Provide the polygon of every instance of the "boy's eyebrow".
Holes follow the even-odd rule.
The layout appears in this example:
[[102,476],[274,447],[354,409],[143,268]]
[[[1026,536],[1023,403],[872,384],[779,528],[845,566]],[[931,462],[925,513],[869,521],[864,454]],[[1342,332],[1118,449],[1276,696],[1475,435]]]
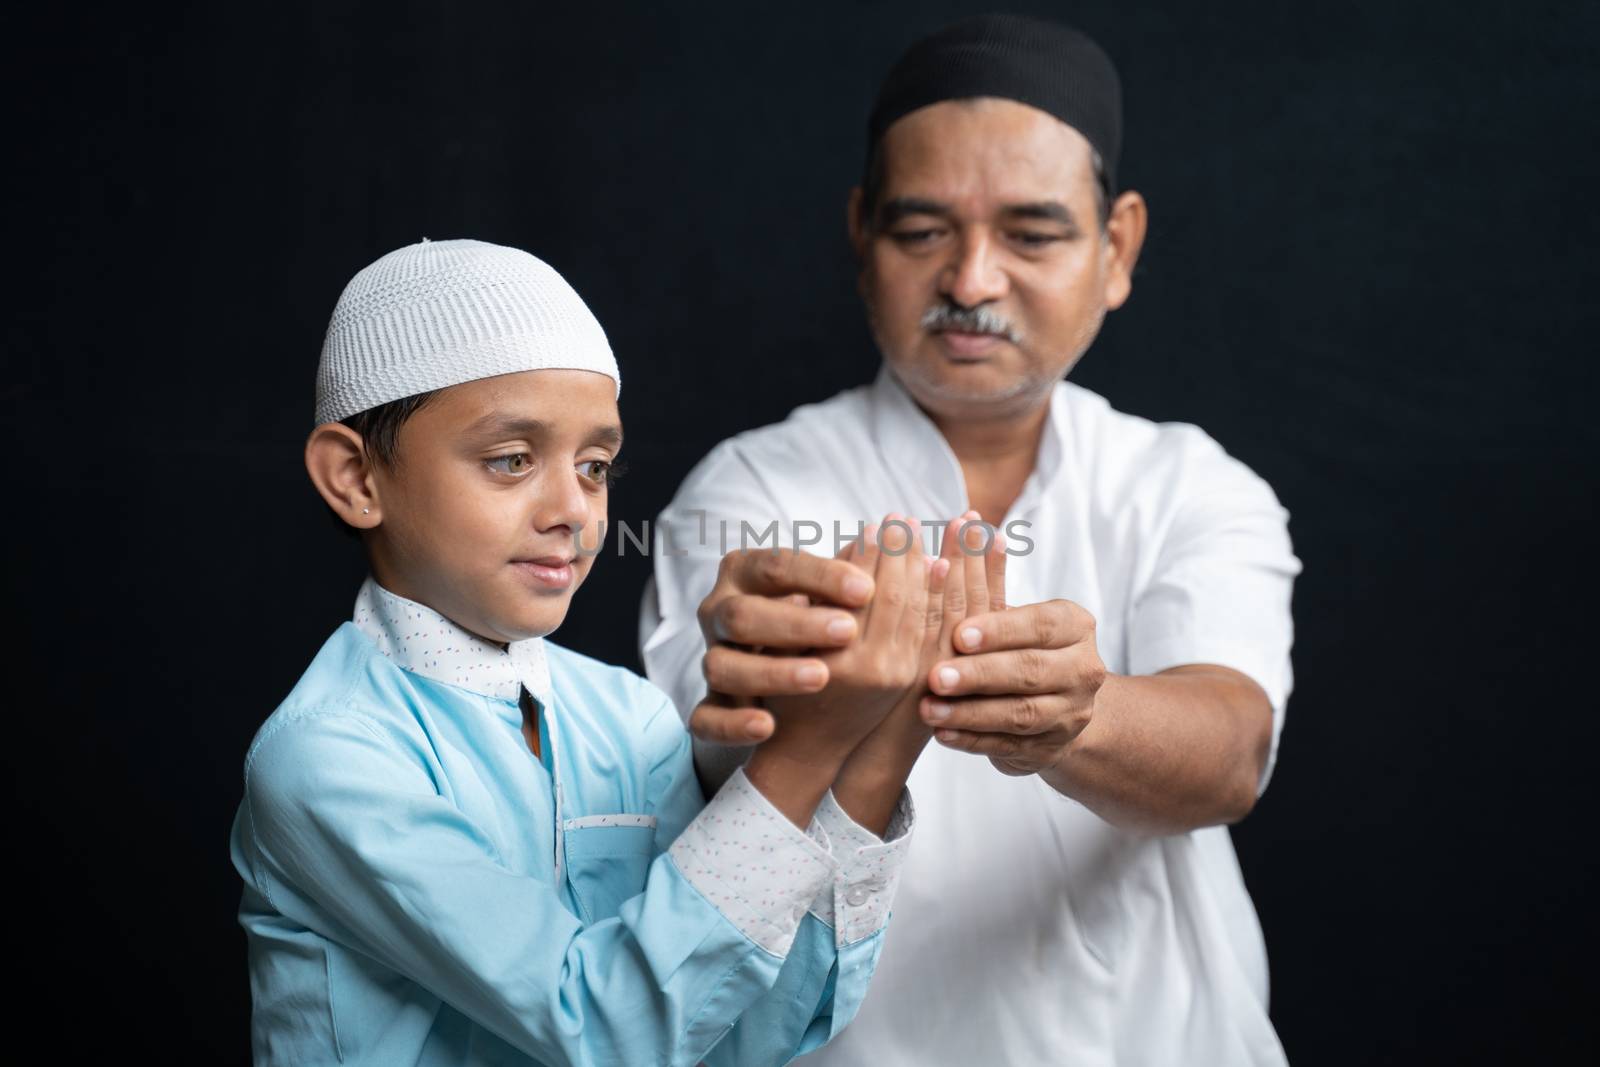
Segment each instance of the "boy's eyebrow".
[[[541,420],[495,412],[484,416],[469,425],[466,431],[469,436],[491,438],[520,438],[535,439],[548,435],[550,426]],[[615,448],[620,448],[623,438],[621,427],[613,423],[601,425],[591,430],[587,436],[590,442]]]
[[623,435],[621,427],[616,424],[608,424],[598,427],[592,431],[589,438],[592,443],[610,446],[613,450],[620,449],[623,441]]
[[467,427],[466,431],[469,435],[489,437],[518,437],[535,438],[544,436],[549,430],[548,424],[540,420],[497,412],[493,412],[476,420]]

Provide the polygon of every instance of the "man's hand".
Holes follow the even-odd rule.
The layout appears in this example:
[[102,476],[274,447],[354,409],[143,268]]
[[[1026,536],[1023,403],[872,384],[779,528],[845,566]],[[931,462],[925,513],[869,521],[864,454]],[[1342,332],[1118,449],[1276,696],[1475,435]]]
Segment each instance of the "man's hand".
[[715,586],[697,611],[708,651],[702,663],[709,693],[689,717],[689,729],[701,741],[734,746],[755,744],[773,735],[774,717],[758,703],[762,696],[816,693],[828,685],[829,665],[816,655],[796,656],[791,653],[848,646],[859,631],[855,612],[871,603],[874,587],[871,575],[843,559],[828,559],[793,550],[739,550],[723,557]]
[[1051,771],[1058,766],[1068,748],[1090,723],[1107,672],[1095,644],[1095,620],[1085,609],[1069,601],[1056,600],[1018,608],[989,605],[987,611],[970,615],[956,630],[954,648],[960,655],[937,662],[927,675],[930,692],[920,711],[942,745],[988,756],[996,768],[1012,776]]

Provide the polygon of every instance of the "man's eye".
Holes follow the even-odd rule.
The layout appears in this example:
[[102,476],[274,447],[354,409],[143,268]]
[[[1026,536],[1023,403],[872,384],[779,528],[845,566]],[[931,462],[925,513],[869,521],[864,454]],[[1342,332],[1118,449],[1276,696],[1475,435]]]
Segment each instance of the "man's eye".
[[498,473],[516,476],[526,475],[532,468],[531,457],[526,453],[518,453],[504,456],[495,457],[485,460],[485,464],[489,470]]
[[917,230],[897,231],[891,234],[892,239],[903,245],[910,245],[926,243],[935,237],[939,231],[931,228]]
[[1027,247],[1035,248],[1042,247],[1062,239],[1059,235],[1046,233],[1027,231],[1022,231],[1013,234],[1013,240]]
[[624,466],[618,461],[592,460],[579,463],[577,468],[582,476],[598,485],[609,486],[615,483],[624,471]]

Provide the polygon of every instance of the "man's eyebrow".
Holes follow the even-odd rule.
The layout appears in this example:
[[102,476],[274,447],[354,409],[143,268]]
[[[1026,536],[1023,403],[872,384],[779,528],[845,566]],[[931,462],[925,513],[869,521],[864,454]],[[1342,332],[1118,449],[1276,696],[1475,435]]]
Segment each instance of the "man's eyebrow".
[[[929,215],[944,218],[950,217],[953,213],[949,205],[919,197],[895,197],[884,202],[879,213],[879,225],[888,226],[912,215]],[[1059,201],[1039,201],[1007,205],[1001,209],[1001,214],[1012,219],[1026,219],[1055,222],[1076,228],[1078,222],[1069,208]]]
[[1013,219],[1025,219],[1056,222],[1076,228],[1077,222],[1069,208],[1057,201],[1039,201],[1009,205],[1002,208],[1002,214]]
[[588,439],[591,443],[608,446],[614,450],[620,449],[623,441],[623,435],[621,427],[615,424],[608,424],[596,428],[591,432]]
[[939,202],[917,197],[895,197],[884,202],[879,211],[879,225],[889,226],[909,216],[916,215],[928,215],[947,217],[952,213],[948,206]]

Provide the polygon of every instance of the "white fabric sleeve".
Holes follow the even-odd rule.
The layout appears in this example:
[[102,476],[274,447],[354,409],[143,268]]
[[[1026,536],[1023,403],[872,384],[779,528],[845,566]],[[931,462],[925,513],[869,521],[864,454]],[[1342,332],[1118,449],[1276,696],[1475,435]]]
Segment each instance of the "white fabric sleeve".
[[777,957],[785,956],[814,897],[836,878],[839,865],[812,835],[799,829],[767,800],[739,769],[671,845],[668,852],[685,879],[750,939]]
[[[714,448],[690,474],[652,528],[652,572],[641,605],[639,636],[641,656],[647,677],[671,696],[685,722],[707,692],[701,667],[706,648],[697,615],[698,606],[715,585],[724,545],[719,522],[747,518],[776,517],[777,507],[755,471],[740,456],[732,440]],[[694,741],[695,765],[709,793],[748,760],[752,747],[711,745]]]
[[824,888],[811,903],[810,912],[835,932],[835,943],[840,948],[875,934],[887,924],[916,817],[909,791],[903,789],[882,838],[853,820],[838,803],[831,789],[820,803],[809,832],[814,838],[824,837],[838,868],[832,883]]
[[1205,437],[1204,445],[1211,454],[1202,471],[1186,471],[1186,493],[1163,537],[1152,570],[1135,597],[1128,623],[1128,655],[1130,674],[1151,674],[1180,665],[1207,663],[1236,669],[1260,684],[1274,710],[1271,744],[1257,791],[1264,791],[1275,765],[1286,707],[1293,682],[1290,654],[1294,630],[1290,608],[1293,580],[1302,567],[1292,550],[1287,525],[1288,515],[1267,484]]

